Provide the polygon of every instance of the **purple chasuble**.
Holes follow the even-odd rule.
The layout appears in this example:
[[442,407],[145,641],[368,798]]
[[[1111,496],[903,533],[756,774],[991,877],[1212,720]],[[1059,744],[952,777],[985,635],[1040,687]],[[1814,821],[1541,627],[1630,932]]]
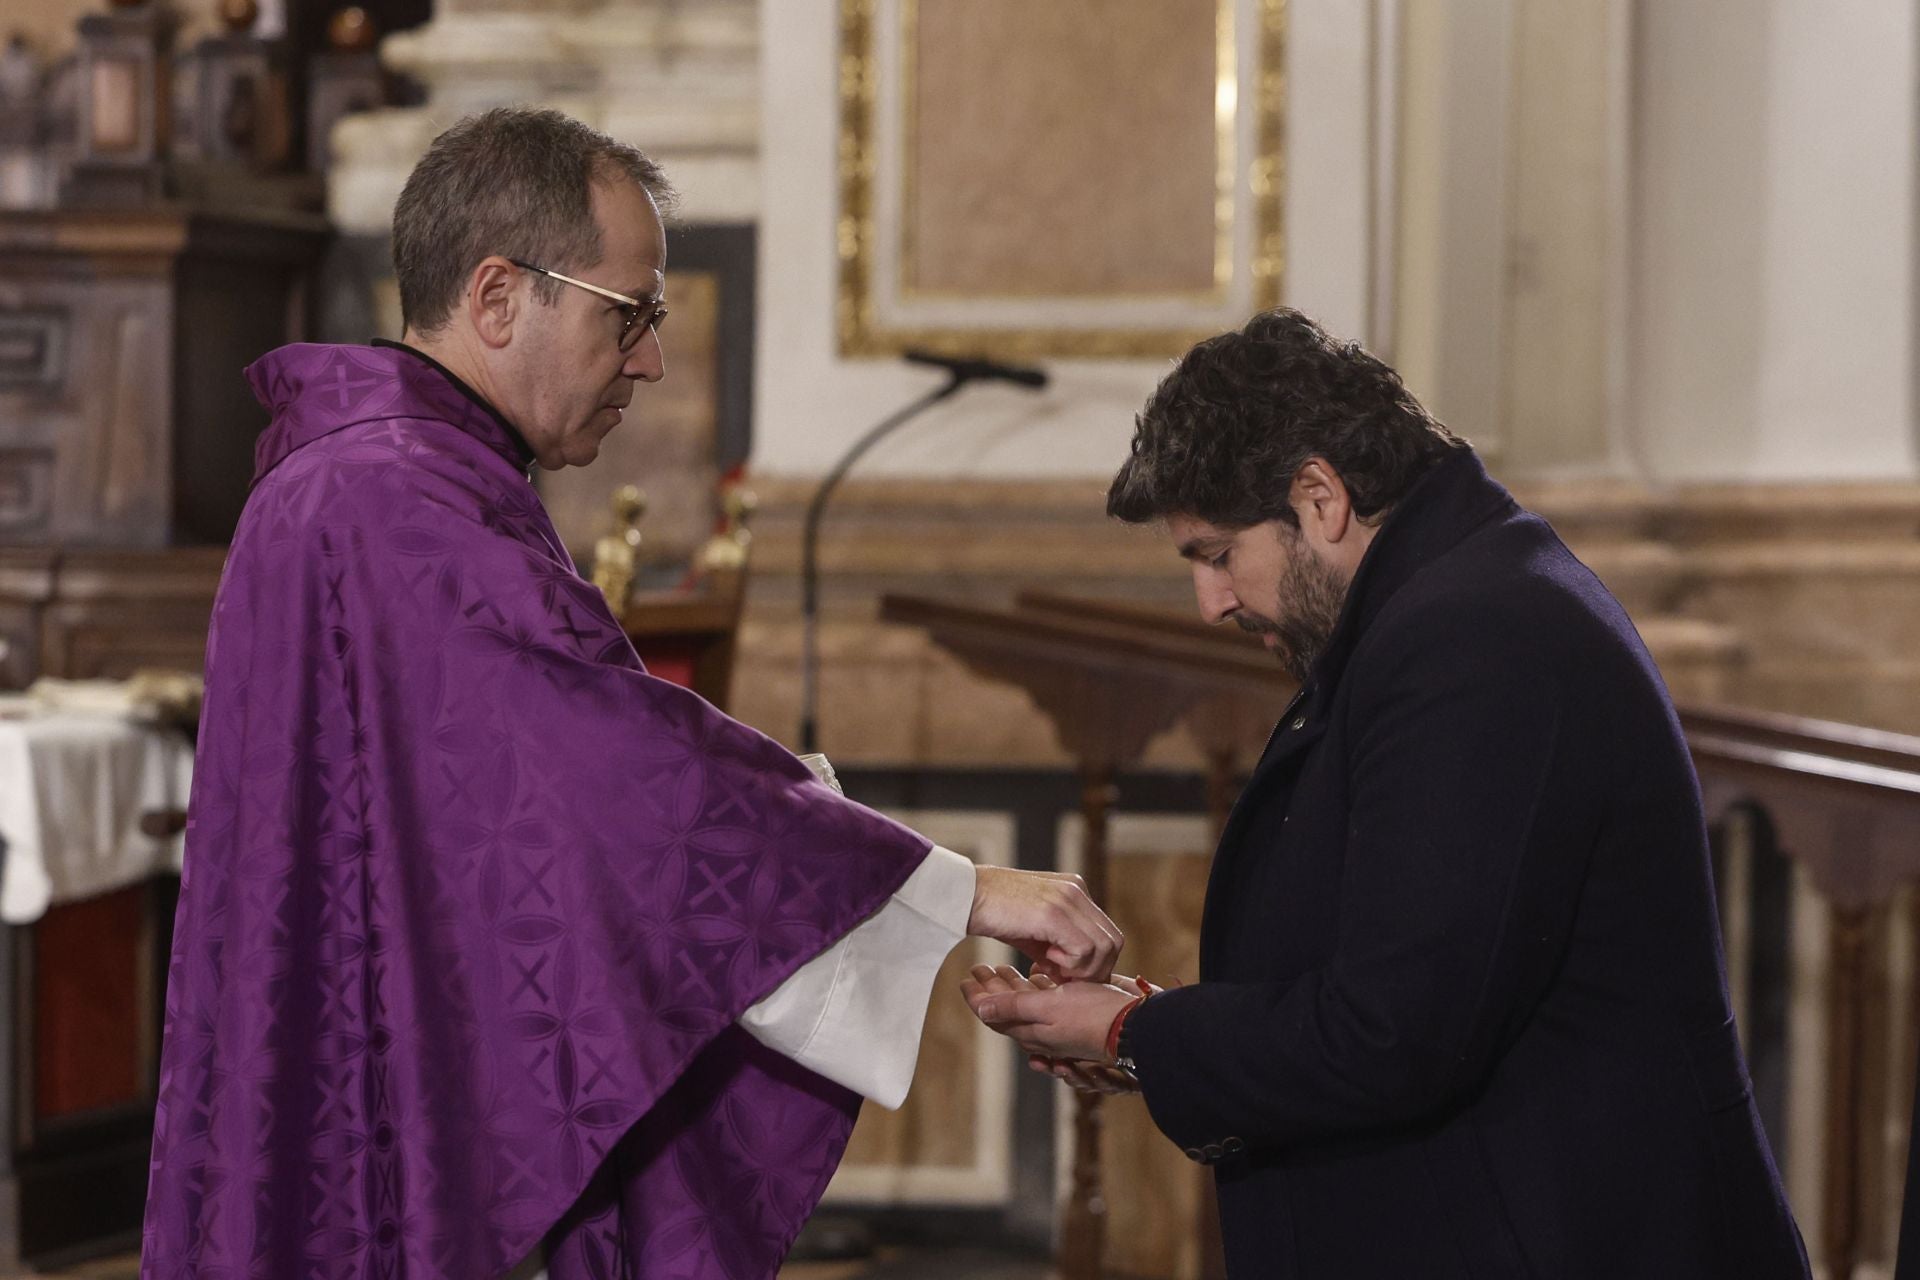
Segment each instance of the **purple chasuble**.
[[256,476],[215,603],[185,865],[172,959],[141,1277],[480,1280],[501,1275],[548,1237],[553,1280],[742,1280],[771,1277],[842,1155],[859,1099],[762,1046],[734,1024],[745,1009],[884,904],[928,853],[925,839],[820,785],[789,752],[683,689],[647,675],[598,591],[578,576],[525,475],[527,449],[506,424],[432,365],[405,350],[297,344],[263,357],[247,374],[276,417],[258,445]]

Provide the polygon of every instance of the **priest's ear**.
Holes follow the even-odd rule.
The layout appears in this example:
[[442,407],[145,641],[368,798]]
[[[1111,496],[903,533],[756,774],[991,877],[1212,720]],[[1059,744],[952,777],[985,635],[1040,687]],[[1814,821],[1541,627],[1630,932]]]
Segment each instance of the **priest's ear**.
[[488,256],[473,270],[463,301],[467,315],[477,337],[487,346],[493,348],[505,347],[511,339],[524,299],[522,284],[524,273],[502,256]]

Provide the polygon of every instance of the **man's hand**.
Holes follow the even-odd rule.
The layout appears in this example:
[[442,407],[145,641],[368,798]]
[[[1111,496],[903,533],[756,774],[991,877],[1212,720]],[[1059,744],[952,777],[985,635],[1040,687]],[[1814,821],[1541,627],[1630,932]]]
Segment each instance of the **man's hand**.
[[1011,945],[1034,961],[1034,971],[1054,979],[1106,982],[1124,942],[1119,929],[1087,895],[1080,876],[983,866],[977,868],[976,890],[967,932],[971,935],[991,937]]
[[1132,992],[1119,986],[1088,981],[1044,986],[1018,983],[1019,975],[1006,967],[981,975],[979,967],[972,978],[962,983],[962,990],[976,1016],[990,1028],[1011,1038],[1031,1055],[1111,1065],[1104,1043],[1115,1016],[1134,997]]
[[[1139,1093],[1142,1088],[1132,1075],[1118,1068],[1090,1062],[1051,1058],[1037,1054],[1028,1054],[1028,1065],[1033,1070],[1054,1076],[1080,1091],[1112,1095]],[[1052,989],[1059,985],[1043,975],[1037,975],[1030,981],[1010,966],[993,967],[985,964],[973,966],[971,981],[963,982],[962,989],[971,1003],[977,995]],[[1116,975],[1111,981],[1131,997],[1146,994],[1133,979]]]

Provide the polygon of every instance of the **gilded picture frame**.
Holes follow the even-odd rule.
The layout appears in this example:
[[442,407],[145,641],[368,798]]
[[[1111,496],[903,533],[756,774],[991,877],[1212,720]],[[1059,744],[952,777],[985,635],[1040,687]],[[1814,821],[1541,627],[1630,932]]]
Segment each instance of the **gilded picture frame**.
[[[911,349],[1002,358],[1166,358],[1279,302],[1283,272],[1285,0],[1186,0],[1179,14],[1164,0],[1098,0],[1101,22],[1087,22],[1084,40],[1072,27],[1093,12],[1087,0],[1045,0],[997,9],[978,0],[840,0],[840,30],[836,329],[842,356],[889,356]],[[1022,168],[1029,146],[1005,127],[1008,104],[1044,104],[1050,113],[1033,125],[1042,148],[1051,140],[1056,152]],[[1093,140],[1111,136],[1116,108],[1128,112],[1142,142],[1119,157]],[[1166,183],[1139,181],[1142,173],[1172,175]],[[1022,51],[1057,36],[1045,53]],[[1126,71],[1151,71],[1133,84]]]

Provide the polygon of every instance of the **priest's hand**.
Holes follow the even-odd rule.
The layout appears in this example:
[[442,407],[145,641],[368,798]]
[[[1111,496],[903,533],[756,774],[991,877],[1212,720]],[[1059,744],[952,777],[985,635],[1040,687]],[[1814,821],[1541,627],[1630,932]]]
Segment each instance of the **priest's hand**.
[[1124,944],[1120,930],[1088,896],[1080,876],[983,866],[977,868],[976,889],[967,931],[970,935],[991,937],[1010,945],[1034,961],[1034,971],[1055,979],[1106,982]]
[[1071,982],[1043,987],[1029,983],[1024,991],[1007,976],[1012,970],[991,970],[985,982],[977,973],[961,986],[975,1015],[990,1028],[1010,1037],[1031,1055],[1055,1059],[1079,1060],[1109,1067],[1112,1063],[1104,1045],[1114,1019],[1136,995],[1124,987],[1102,982]]

